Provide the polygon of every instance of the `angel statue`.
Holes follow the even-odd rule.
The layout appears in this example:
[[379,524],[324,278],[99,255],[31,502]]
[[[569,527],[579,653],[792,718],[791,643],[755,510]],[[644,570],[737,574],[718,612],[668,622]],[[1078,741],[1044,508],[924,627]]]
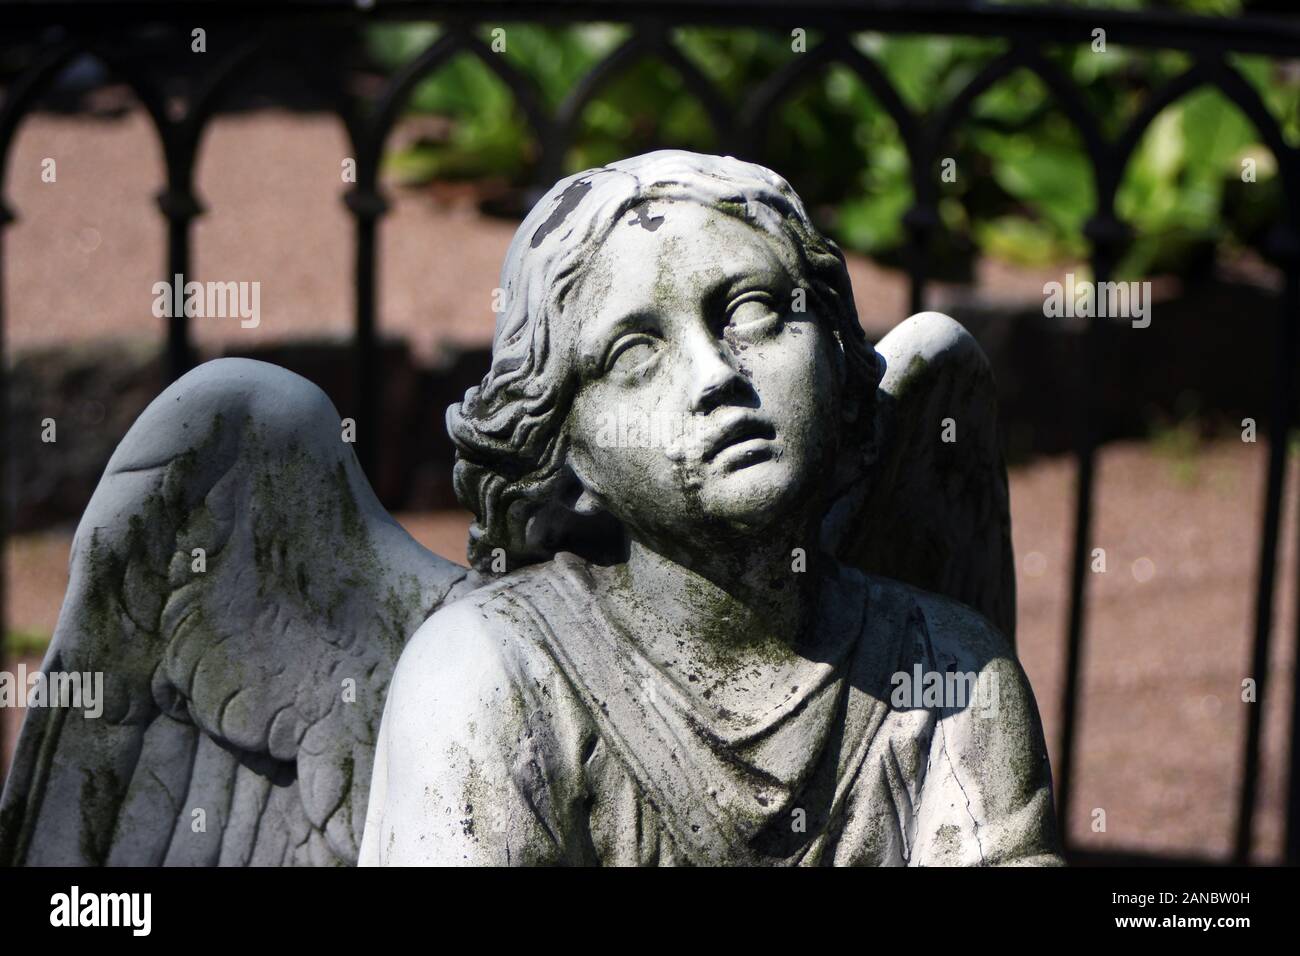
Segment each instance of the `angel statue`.
[[384,512],[363,477],[329,400],[305,380],[268,364],[225,359],[201,365],[153,402],[117,449],[76,533],[69,589],[43,670],[103,671],[105,706],[98,720],[72,709],[30,710],[0,808],[0,862],[33,864],[958,865],[1060,863],[1048,760],[1033,695],[1013,650],[1014,584],[1007,491],[989,363],[962,327],[936,312],[912,316],[872,348],[860,326],[842,253],[816,230],[791,186],[770,170],[735,159],[659,150],[560,181],[523,221],[507,254],[490,370],[448,413],[458,498],[474,514],[467,570],[425,551]]

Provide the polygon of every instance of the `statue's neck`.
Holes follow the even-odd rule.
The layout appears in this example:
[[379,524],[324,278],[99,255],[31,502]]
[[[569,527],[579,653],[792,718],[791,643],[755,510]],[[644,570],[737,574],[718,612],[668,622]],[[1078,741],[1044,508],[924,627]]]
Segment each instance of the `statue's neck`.
[[700,636],[709,643],[741,645],[757,640],[792,645],[801,639],[815,612],[816,596],[823,560],[812,547],[794,555],[796,546],[776,535],[769,540],[751,543],[742,550],[702,549],[703,553],[671,557],[633,539],[623,583],[643,605],[654,608],[675,630]]

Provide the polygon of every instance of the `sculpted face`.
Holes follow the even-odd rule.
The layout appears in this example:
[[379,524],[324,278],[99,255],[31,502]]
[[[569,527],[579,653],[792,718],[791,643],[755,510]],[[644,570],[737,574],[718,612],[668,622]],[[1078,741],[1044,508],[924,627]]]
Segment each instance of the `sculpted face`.
[[690,201],[654,200],[633,209],[611,231],[595,253],[564,307],[569,347],[579,366],[581,383],[568,418],[570,465],[595,502],[615,515],[644,541],[671,541],[717,533],[750,534],[804,513],[821,515],[824,485],[837,442],[843,358],[810,294],[801,294],[805,311],[794,311],[795,290],[804,284],[780,252],[781,237],[770,237],[739,219]]

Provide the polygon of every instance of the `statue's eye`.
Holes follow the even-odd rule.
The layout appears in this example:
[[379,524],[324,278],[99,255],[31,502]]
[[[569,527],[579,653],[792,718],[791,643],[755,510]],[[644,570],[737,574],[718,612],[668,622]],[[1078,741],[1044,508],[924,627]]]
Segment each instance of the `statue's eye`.
[[621,337],[610,349],[604,364],[605,372],[632,373],[642,368],[658,354],[659,344],[655,338],[645,333],[632,333]]
[[746,293],[733,300],[728,309],[728,327],[736,332],[749,333],[762,333],[774,329],[779,325],[781,317],[772,296],[768,292],[757,291]]

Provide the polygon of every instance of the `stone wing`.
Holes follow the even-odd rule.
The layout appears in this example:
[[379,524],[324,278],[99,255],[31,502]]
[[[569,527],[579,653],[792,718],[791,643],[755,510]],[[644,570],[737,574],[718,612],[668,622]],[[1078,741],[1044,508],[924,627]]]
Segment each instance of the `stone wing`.
[[202,365],[160,395],[136,422],[113,456],[76,532],[68,591],[43,671],[103,673],[104,708],[97,718],[72,708],[29,709],[0,808],[0,864],[250,865],[355,864],[364,822],[374,748],[388,682],[404,642],[441,603],[471,586],[466,570],[423,549],[381,508],[343,437],[340,418],[325,394],[306,380],[273,365],[229,358]]
[[833,543],[842,559],[868,571],[952,598],[980,612],[1014,643],[1015,625],[1015,580],[1006,471],[998,438],[996,389],[989,361],[972,336],[955,320],[933,311],[912,316],[886,335],[876,347],[887,363],[879,394],[876,421],[879,456],[856,498],[839,511],[849,515]]

